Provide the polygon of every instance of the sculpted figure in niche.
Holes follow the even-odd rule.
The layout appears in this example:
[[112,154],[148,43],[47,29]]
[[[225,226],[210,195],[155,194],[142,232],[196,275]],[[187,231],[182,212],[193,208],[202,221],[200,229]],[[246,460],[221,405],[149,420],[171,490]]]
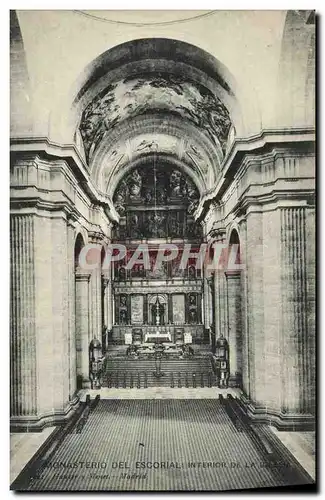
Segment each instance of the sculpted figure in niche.
[[160,204],[164,204],[166,200],[166,191],[165,187],[161,186],[160,185],[158,190],[157,188],[157,202]]
[[114,204],[116,209],[121,216],[125,213],[125,208],[126,198],[128,190],[127,184],[126,184],[125,180],[123,180],[120,185],[114,197]]
[[195,310],[191,310],[190,313],[190,323],[195,324],[197,321],[197,317],[196,312]]
[[181,186],[182,176],[180,172],[176,170],[174,170],[171,174],[170,179],[171,197],[177,197],[181,196]]
[[169,236],[174,237],[182,237],[183,235],[182,226],[179,220],[178,221],[177,213],[172,213],[170,214],[169,227]]
[[122,307],[126,307],[127,305],[127,300],[125,295],[121,295],[120,298],[120,306]]
[[124,281],[126,278],[126,271],[124,267],[120,267],[119,270],[118,274],[119,276],[119,280]]
[[135,239],[137,238],[141,238],[142,236],[141,231],[139,225],[139,218],[137,214],[133,213],[134,214],[131,214],[129,225],[129,233],[130,237]]
[[195,210],[197,206],[198,200],[197,192],[195,187],[193,183],[192,183],[188,181],[186,183],[186,195],[189,201],[188,210],[188,212],[192,214]]
[[138,198],[140,195],[142,183],[142,180],[138,170],[134,170],[132,174],[130,175],[129,180],[129,185],[130,197],[133,198]]
[[120,312],[120,324],[123,325],[127,324],[127,314],[125,309],[122,309]]
[[149,188],[146,190],[145,197],[145,202],[149,204],[150,203],[153,201],[153,190]]
[[[189,269],[189,278],[191,279],[195,279],[196,277],[196,270],[194,266],[190,266]],[[191,295],[190,298],[190,304],[195,304],[195,296]],[[191,302],[191,299],[192,301],[194,296],[194,302]]]
[[196,299],[195,295],[191,295],[190,294],[189,299],[190,306],[195,306],[196,304]]

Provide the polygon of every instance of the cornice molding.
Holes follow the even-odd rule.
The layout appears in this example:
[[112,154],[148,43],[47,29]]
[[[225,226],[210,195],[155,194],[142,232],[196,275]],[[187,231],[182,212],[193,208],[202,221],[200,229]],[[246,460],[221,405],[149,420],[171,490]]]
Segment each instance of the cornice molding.
[[215,188],[203,195],[201,199],[198,207],[194,215],[196,219],[201,218],[206,212],[211,201],[220,198],[222,194],[233,180],[230,175],[247,154],[256,152],[258,160],[261,154],[265,158],[266,149],[276,145],[284,147],[292,146],[297,147],[298,145],[305,144],[313,145],[315,142],[315,131],[314,127],[302,127],[300,128],[291,128],[267,129],[263,130],[258,134],[245,138],[236,138],[226,155],[222,167],[222,174]]
[[85,162],[79,153],[75,145],[71,144],[65,145],[59,144],[51,141],[45,137],[16,137],[10,139],[10,149],[11,153],[19,155],[29,153],[39,154],[40,152],[48,156],[63,159],[67,162],[77,179],[93,203],[103,205],[107,216],[112,222],[119,222],[119,216],[114,207],[111,199],[98,191],[91,181],[89,172]]

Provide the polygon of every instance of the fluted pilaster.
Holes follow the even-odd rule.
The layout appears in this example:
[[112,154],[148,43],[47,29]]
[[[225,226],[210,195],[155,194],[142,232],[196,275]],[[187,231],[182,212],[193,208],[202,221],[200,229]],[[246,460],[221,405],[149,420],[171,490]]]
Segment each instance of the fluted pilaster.
[[308,393],[310,382],[310,370],[308,364],[308,332],[306,316],[307,312],[307,294],[306,259],[305,208],[287,208],[281,210],[281,250],[282,272],[282,330],[281,340],[283,389],[282,394],[282,411],[287,412],[303,412],[308,411]]
[[203,303],[204,319],[203,317],[204,322],[204,326],[207,330],[208,329],[210,328],[211,320],[211,293],[206,269],[204,266],[203,271]]
[[89,386],[89,361],[88,357],[89,349],[89,345],[92,338],[90,334],[89,315],[89,286],[90,274],[77,270],[75,275],[76,285],[76,363],[78,384],[79,388]]
[[242,332],[241,289],[241,277],[239,272],[229,272],[227,275],[227,293],[228,315],[228,334],[230,361],[230,375],[234,382],[239,383],[242,371]]
[[223,269],[216,269],[214,276],[214,296],[215,310],[216,326],[215,324],[216,332],[216,338],[223,336],[228,339],[228,307],[227,303],[228,299],[227,294],[227,286],[225,273]]
[[10,365],[11,375],[11,416],[22,416],[37,415],[37,383],[36,360],[37,349],[36,342],[35,309],[35,280],[34,257],[34,215],[12,215],[10,232],[11,236],[11,321],[10,330],[11,338],[10,347],[11,361]]
[[240,232],[240,248],[241,262],[242,266],[240,284],[241,282],[241,324],[242,346],[242,387],[246,394],[250,393],[249,359],[250,355],[249,348],[248,321],[248,308],[247,285],[247,224],[245,219],[239,222]]
[[94,248],[93,252],[95,253],[95,245],[98,250],[98,255],[95,256],[95,259],[98,260],[96,267],[92,271],[90,277],[89,309],[89,320],[90,334],[92,339],[94,338],[101,339],[102,331],[102,276],[101,271],[100,258],[102,246],[100,243],[93,242],[92,244]]
[[68,275],[68,295],[67,299],[68,303],[68,333],[69,355],[69,398],[72,399],[77,389],[76,382],[76,343],[75,320],[75,269],[74,254],[75,234],[73,225],[69,223],[67,225],[67,253]]
[[[104,323],[105,327],[110,331],[111,331],[113,324],[113,313],[112,290],[112,283],[111,279],[109,275],[104,275],[102,279],[103,287],[103,304],[104,312],[103,310]],[[103,349],[107,349],[107,337],[105,340],[105,345],[103,345]]]

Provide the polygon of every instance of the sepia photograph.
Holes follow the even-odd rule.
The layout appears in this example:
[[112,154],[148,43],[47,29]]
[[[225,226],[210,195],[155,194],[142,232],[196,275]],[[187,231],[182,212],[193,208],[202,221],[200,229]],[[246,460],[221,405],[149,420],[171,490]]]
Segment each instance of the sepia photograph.
[[19,492],[193,492],[316,491],[317,364],[316,359],[316,266],[315,125],[316,35],[317,13],[313,10],[50,10],[10,9],[10,190],[10,477],[8,489]]

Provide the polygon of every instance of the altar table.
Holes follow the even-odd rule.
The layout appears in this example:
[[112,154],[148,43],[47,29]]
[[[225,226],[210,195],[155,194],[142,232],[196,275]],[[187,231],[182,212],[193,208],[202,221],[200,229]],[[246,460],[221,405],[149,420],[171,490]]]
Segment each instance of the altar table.
[[150,342],[155,342],[153,343],[160,342],[158,343],[166,342],[170,342],[172,341],[170,333],[147,333],[149,334],[145,334],[145,343]]

